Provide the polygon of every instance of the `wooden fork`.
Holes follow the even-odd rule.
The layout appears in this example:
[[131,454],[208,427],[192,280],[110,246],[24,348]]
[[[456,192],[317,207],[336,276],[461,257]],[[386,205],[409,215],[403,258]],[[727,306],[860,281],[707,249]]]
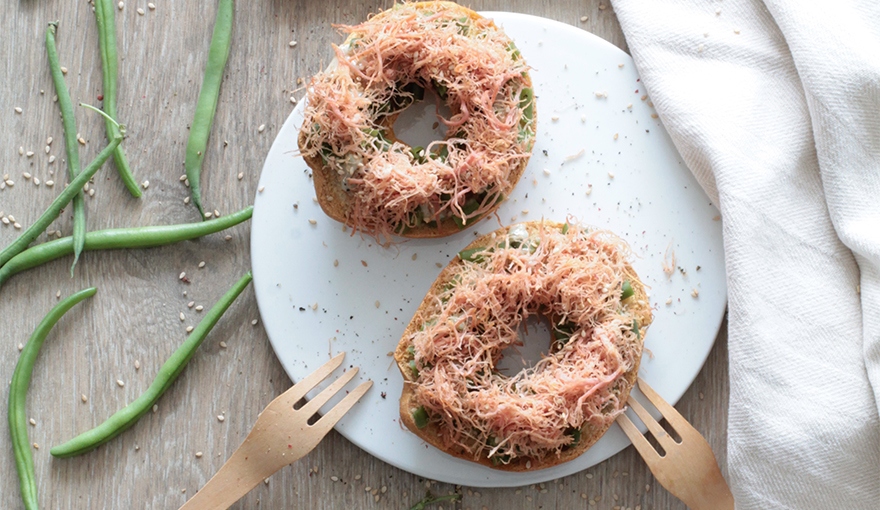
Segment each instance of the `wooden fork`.
[[709,445],[702,435],[679,413],[639,377],[638,384],[643,394],[660,412],[682,440],[677,443],[639,402],[630,396],[627,404],[645,424],[665,452],[662,456],[638,430],[628,416],[620,413],[617,422],[632,442],[660,484],[693,510],[734,510],[734,499],[721,473],[716,459]]
[[343,388],[359,372],[357,367],[349,370],[299,409],[293,409],[296,403],[341,365],[345,353],[341,353],[273,400],[258,416],[256,423],[243,443],[204,487],[182,506],[180,510],[225,509],[242,497],[259,483],[280,469],[303,457],[312,450],[339,420],[365,393],[372,385],[372,381],[366,381],[353,390],[312,425],[307,422],[320,408]]

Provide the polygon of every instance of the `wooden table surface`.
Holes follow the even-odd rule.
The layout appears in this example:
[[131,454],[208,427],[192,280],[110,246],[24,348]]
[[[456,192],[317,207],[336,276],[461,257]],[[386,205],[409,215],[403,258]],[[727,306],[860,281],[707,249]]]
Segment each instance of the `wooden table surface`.
[[[52,459],[49,448],[95,425],[137,397],[201,315],[186,304],[210,306],[249,268],[249,223],[228,232],[163,248],[85,253],[71,278],[69,256],[14,277],[0,289],[0,379],[9,382],[22,345],[57,298],[94,285],[98,294],[75,308],[53,329],[36,363],[26,411],[36,424],[29,427],[41,504],[45,508],[177,508],[209,479],[244,438],[262,407],[292,384],[274,354],[261,324],[252,288],[248,288],[217,325],[179,379],[160,400],[156,412],[145,415],[132,429],[92,453],[71,459]],[[110,163],[94,178],[94,196],[86,197],[88,229],[196,222],[196,208],[183,202],[189,191],[181,182],[186,141],[201,81],[217,2],[127,0],[116,16],[119,57],[119,117],[129,128],[124,145],[138,182],[150,182],[139,200],[128,195]],[[256,1],[237,3],[232,45],[203,171],[203,200],[208,210],[230,213],[252,204],[263,160],[278,130],[293,108],[290,97],[302,98],[302,83],[331,59],[330,43],[342,41],[330,23],[354,23],[392,4],[386,1],[323,0]],[[0,3],[2,82],[0,95],[0,169],[15,185],[0,191],[0,214],[27,228],[67,182],[61,125],[44,47],[46,22],[59,19],[58,49],[74,101],[100,105],[102,82],[94,14],[88,1],[26,0]],[[589,470],[537,486],[500,489],[474,489],[426,480],[385,464],[332,432],[309,456],[276,474],[241,500],[234,508],[409,508],[431,490],[434,494],[461,493],[461,502],[436,506],[448,509],[686,508],[656,483],[632,447]],[[701,373],[676,407],[708,438],[726,474],[727,360],[725,325]],[[626,50],[623,34],[608,0],[475,1],[468,6],[478,10],[508,10],[549,17],[591,32]],[[0,508],[18,508],[22,503],[5,419],[0,427]],[[78,130],[86,144],[79,149],[85,164],[106,144],[103,122],[93,113],[77,107]],[[0,223],[0,247],[10,243],[22,231]],[[70,236],[70,214],[68,210],[49,228]],[[178,279],[186,271],[190,284]]]

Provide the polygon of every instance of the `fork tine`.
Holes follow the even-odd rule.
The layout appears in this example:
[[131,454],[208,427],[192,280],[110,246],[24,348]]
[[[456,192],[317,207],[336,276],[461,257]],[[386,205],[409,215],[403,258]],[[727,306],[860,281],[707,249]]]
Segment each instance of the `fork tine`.
[[681,414],[645,382],[642,378],[638,378],[639,388],[645,396],[660,412],[664,417],[680,435],[687,429],[693,428]]
[[336,405],[319,419],[313,426],[317,430],[324,434],[328,432],[342,417],[366,392],[372,385],[372,379],[362,383],[347,395]]
[[673,447],[676,443],[663,428],[636,399],[630,397],[627,404],[647,427],[658,442],[667,451]]
[[309,416],[316,412],[328,401],[340,391],[342,387],[350,381],[359,371],[359,367],[354,367],[346,372],[329,385],[302,407],[299,411]]
[[294,384],[295,385],[281,395],[285,397],[285,404],[292,406],[303,397],[342,364],[345,352],[341,352],[323,365],[300,381]]
[[659,454],[637,428],[631,420],[626,414],[621,413],[616,420],[618,424],[636,448],[639,453],[650,467],[655,462],[660,460]]

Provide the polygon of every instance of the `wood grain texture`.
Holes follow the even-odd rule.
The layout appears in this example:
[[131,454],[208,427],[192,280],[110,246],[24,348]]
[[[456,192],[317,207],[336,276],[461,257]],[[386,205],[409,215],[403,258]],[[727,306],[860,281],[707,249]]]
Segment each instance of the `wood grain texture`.
[[[0,289],[0,378],[9,381],[22,344],[57,299],[94,284],[99,294],[72,310],[53,330],[36,363],[27,408],[37,425],[29,428],[43,508],[176,508],[212,476],[245,437],[261,408],[290,385],[260,325],[250,325],[259,316],[252,288],[245,291],[201,347],[187,369],[150,414],[125,434],[90,454],[72,459],[52,459],[47,449],[96,424],[138,396],[200,316],[187,302],[210,306],[249,268],[249,224],[222,234],[159,249],[84,254],[71,280],[68,257],[14,277]],[[186,140],[202,77],[216,3],[154,0],[155,11],[144,0],[128,1],[116,15],[119,56],[119,117],[129,127],[125,147],[136,179],[150,182],[141,199],[131,199],[110,163],[94,178],[95,197],[85,199],[89,229],[197,221],[195,208],[182,202],[189,192],[180,181]],[[342,0],[261,0],[237,3],[232,47],[202,174],[205,209],[226,214],[252,204],[263,159],[292,106],[289,97],[304,95],[297,78],[306,79],[331,59],[330,43],[342,41],[331,23],[355,23],[391,2]],[[0,211],[25,227],[33,222],[67,181],[61,125],[43,45],[46,22],[60,20],[57,45],[73,100],[100,105],[101,75],[96,26],[91,5],[85,1],[24,0],[0,4],[0,28],[3,34],[0,99],[0,171],[16,184],[0,191]],[[582,473],[537,486],[508,489],[473,489],[433,483],[395,468],[364,453],[334,432],[303,460],[279,472],[240,501],[234,508],[410,508],[429,488],[436,494],[461,491],[463,501],[436,508],[506,509],[629,508],[683,509],[683,505],[659,487],[632,448]],[[708,438],[726,474],[727,358],[725,326],[702,371],[677,407]],[[624,39],[610,5],[603,0],[560,0],[552,2],[484,0],[467,4],[475,10],[509,10],[548,17],[586,29],[625,49]],[[21,507],[6,419],[0,424],[0,508]],[[93,113],[77,107],[78,130],[87,143],[80,148],[84,165],[106,144],[103,122]],[[7,245],[20,231],[0,223],[0,245]],[[49,228],[71,234],[68,211]],[[25,171],[42,180],[39,186],[21,176]],[[48,155],[44,150],[49,136],[54,139]],[[185,271],[191,284],[177,279]],[[35,155],[19,155],[19,146]]]

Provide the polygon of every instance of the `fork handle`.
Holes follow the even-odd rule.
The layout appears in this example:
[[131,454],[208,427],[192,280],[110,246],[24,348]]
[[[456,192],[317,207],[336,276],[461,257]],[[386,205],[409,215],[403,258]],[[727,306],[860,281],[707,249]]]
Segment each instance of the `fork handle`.
[[190,499],[179,510],[222,510],[226,509],[241,498],[262,481],[285,465],[275,466],[266,463],[265,457],[261,459],[251,447],[248,438],[232,455],[214,476]]

